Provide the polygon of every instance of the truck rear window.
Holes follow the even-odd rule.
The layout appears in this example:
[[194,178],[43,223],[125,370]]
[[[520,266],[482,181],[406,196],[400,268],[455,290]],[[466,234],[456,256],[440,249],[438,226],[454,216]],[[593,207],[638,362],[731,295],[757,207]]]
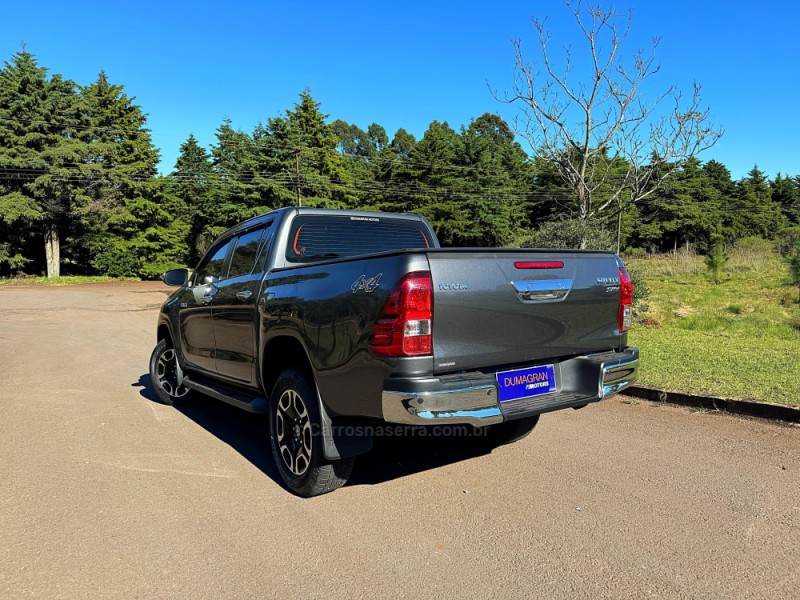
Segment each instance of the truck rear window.
[[334,217],[309,215],[304,217],[298,217],[293,223],[287,248],[287,259],[294,262],[307,262],[355,256],[394,250],[429,248],[433,245],[423,224],[410,220],[355,216],[338,216]]

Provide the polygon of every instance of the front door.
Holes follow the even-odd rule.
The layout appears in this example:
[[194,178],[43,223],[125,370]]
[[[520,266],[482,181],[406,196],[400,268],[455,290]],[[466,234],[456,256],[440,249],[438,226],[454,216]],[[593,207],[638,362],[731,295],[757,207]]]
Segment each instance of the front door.
[[222,276],[226,257],[232,246],[232,240],[228,239],[212,247],[199,264],[189,286],[183,292],[180,300],[179,315],[181,346],[184,358],[189,365],[211,372],[216,370],[214,355],[215,351],[215,341],[212,314],[212,299],[218,291],[218,282]]

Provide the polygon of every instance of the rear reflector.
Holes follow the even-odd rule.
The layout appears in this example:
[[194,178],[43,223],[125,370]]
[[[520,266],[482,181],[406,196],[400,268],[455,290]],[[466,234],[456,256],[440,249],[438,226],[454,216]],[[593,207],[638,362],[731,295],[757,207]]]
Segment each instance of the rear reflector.
[[531,261],[527,262],[514,262],[516,269],[550,269],[563,268],[564,264],[562,261]]

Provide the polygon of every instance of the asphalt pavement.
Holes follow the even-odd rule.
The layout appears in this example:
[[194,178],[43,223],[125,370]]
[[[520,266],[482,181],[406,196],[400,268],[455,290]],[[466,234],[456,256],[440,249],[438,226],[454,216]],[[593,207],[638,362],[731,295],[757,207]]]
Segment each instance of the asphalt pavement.
[[544,415],[530,438],[493,450],[477,439],[381,438],[372,453],[359,460],[351,484],[331,494],[304,501],[282,488],[271,460],[264,420],[211,400],[180,410],[156,403],[147,376],[148,358],[155,340],[155,316],[168,288],[159,283],[118,283],[54,288],[38,286],[0,287],[0,586],[0,598],[374,598],[378,597],[551,598],[798,598],[800,583],[800,428],[618,397],[584,409]]

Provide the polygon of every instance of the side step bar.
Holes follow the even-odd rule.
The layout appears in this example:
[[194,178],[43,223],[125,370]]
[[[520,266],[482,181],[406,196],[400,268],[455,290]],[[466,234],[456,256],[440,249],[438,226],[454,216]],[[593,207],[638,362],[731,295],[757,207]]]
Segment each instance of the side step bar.
[[260,396],[253,394],[193,374],[184,376],[183,384],[194,390],[252,413],[265,414],[268,412],[269,403],[266,399]]

